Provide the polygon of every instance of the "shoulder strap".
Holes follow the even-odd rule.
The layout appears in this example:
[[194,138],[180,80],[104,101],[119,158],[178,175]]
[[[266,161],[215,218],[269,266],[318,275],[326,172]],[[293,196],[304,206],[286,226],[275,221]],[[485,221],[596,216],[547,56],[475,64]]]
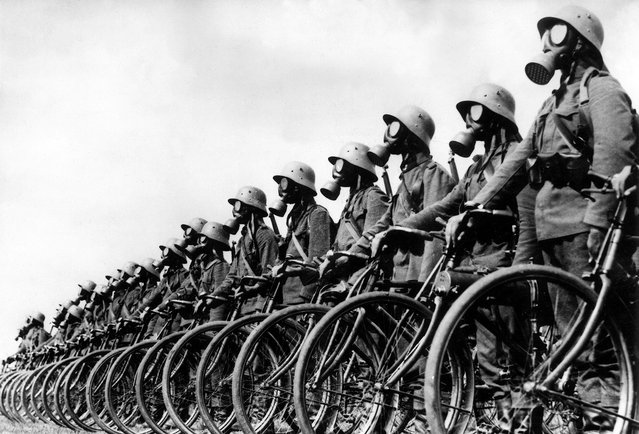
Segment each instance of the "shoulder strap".
[[599,70],[591,66],[585,71],[580,83],[579,98],[579,129],[580,131],[586,128],[589,133],[592,134],[592,124],[589,109],[587,109],[589,102],[589,92],[588,87],[590,79],[594,76],[599,74]]
[[240,258],[249,272],[251,276],[256,276],[256,274],[250,265],[248,261],[244,250],[243,246],[244,245],[240,246],[239,254]]

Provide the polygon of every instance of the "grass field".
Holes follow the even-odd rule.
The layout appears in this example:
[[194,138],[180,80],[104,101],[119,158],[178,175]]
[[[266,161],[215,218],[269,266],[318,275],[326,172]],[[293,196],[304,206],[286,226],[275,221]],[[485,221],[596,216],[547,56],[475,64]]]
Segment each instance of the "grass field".
[[0,417],[0,434],[10,433],[43,434],[61,434],[84,433],[88,433],[84,431],[74,431],[53,425],[49,425],[42,423],[19,424],[11,422],[4,418]]

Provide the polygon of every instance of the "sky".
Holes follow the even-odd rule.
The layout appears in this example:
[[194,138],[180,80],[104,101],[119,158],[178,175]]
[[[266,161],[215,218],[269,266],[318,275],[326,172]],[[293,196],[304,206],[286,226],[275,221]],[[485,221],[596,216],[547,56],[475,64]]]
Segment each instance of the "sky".
[[[411,103],[428,110],[437,125],[431,148],[435,159],[446,166],[449,141],[464,125],[454,106],[478,84],[491,81],[511,90],[517,102],[516,119],[524,136],[544,98],[557,86],[558,76],[547,86],[534,85],[524,75],[524,66],[541,48],[535,22],[569,1],[486,1],[378,0],[277,1],[199,0],[0,0],[0,319],[0,358],[16,351],[16,332],[28,314],[41,310],[49,319],[59,303],[76,295],[79,282],[88,279],[105,284],[104,275],[131,260],[160,256],[158,245],[181,234],[180,225],[194,217],[223,222],[232,215],[227,199],[245,184],[263,188],[271,202],[278,194],[272,177],[288,160],[304,161],[315,169],[318,188],[330,179],[331,167],[326,159],[351,140],[374,146],[383,140],[383,116]],[[632,97],[639,98],[636,49],[639,38],[639,1],[581,1],[600,18],[606,30],[602,53],[609,69]],[[334,202],[318,197],[337,221],[345,196]],[[396,188],[399,159],[393,157],[389,174]],[[456,159],[461,173],[470,161]]]

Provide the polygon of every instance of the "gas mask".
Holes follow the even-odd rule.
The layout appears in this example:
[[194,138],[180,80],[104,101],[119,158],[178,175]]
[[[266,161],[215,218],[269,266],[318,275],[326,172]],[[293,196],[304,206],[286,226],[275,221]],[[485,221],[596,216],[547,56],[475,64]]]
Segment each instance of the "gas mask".
[[278,193],[282,201],[286,204],[294,204],[298,202],[301,198],[301,193],[299,187],[293,182],[286,177],[282,177],[279,182],[278,189]]
[[461,132],[457,133],[449,143],[449,147],[455,154],[465,158],[469,157],[474,150],[478,135],[482,129],[482,125],[488,122],[488,111],[482,104],[473,104],[470,108],[466,116],[466,120],[467,128]]
[[187,245],[193,245],[195,244],[197,240],[198,234],[196,230],[189,226],[184,231],[183,237],[186,242]]
[[376,145],[368,152],[368,156],[371,161],[374,164],[380,167],[385,166],[388,161],[391,154],[398,155],[407,151],[406,141],[407,141],[409,134],[408,130],[399,120],[394,120],[388,124],[384,134],[384,143],[380,145]]
[[287,204],[282,200],[275,200],[270,206],[269,204],[268,210],[270,213],[278,217],[282,217],[286,214],[287,208]]
[[319,191],[329,200],[336,200],[339,196],[342,187],[353,186],[357,181],[358,175],[354,167],[343,159],[341,158],[337,158],[333,166],[332,173],[333,180],[326,183]]
[[525,66],[525,72],[528,78],[533,82],[540,85],[544,85],[549,83],[557,69],[562,69],[570,65],[574,52],[577,48],[579,40],[575,31],[565,23],[557,21],[544,31],[541,38],[542,44],[542,52],[534,57],[532,61]]
[[225,230],[232,235],[238,234],[237,233],[241,224],[246,224],[250,218],[251,212],[248,206],[239,200],[235,200],[233,207],[233,217],[225,222],[223,226],[224,230]]

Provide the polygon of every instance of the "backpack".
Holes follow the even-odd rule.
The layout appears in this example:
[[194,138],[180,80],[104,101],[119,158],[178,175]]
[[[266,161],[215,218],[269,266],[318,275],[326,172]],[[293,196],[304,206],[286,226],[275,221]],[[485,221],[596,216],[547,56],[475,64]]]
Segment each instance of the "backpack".
[[[581,80],[579,95],[579,115],[578,132],[577,137],[573,138],[573,143],[580,152],[588,154],[590,159],[592,158],[592,147],[588,145],[589,141],[588,139],[593,137],[593,128],[592,121],[589,109],[589,93],[588,86],[591,78],[601,73],[596,67],[589,67],[585,72]],[[637,153],[639,146],[639,115],[635,109],[631,108],[632,117],[631,126],[635,134],[635,142],[632,148],[634,152],[635,163],[639,161]],[[587,136],[583,136],[582,133],[587,133]]]

